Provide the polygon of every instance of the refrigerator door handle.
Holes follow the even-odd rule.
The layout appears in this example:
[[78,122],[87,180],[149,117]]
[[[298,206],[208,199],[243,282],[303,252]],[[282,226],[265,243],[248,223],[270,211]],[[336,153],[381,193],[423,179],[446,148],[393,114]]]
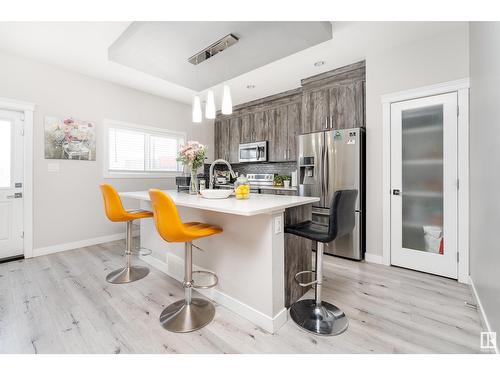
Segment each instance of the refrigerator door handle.
[[[327,149],[325,139],[323,133],[323,140],[321,154],[322,161],[321,180],[321,197],[323,200],[326,195],[326,188],[327,190],[326,183],[327,179],[326,178],[327,169],[326,162],[326,157]],[[328,205],[328,203],[324,201],[324,205]]]
[[[323,178],[322,183],[324,187],[323,194],[324,198],[328,197],[328,193],[329,189],[328,183],[330,178],[329,157],[329,152],[328,143],[326,138],[326,134],[325,133],[324,146],[323,168]],[[325,206],[329,207],[331,202],[327,202],[325,198]]]

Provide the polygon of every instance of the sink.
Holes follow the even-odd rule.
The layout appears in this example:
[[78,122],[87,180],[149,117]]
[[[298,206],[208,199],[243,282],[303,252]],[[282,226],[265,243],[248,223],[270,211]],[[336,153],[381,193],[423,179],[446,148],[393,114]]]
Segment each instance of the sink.
[[228,189],[203,189],[205,190],[200,190],[200,194],[205,198],[210,199],[224,199],[228,198],[232,194],[232,190]]

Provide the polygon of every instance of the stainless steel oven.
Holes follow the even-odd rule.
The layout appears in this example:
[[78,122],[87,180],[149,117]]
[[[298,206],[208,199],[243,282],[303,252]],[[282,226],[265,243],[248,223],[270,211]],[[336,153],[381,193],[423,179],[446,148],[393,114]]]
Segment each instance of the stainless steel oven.
[[239,147],[239,162],[262,162],[267,161],[267,141],[263,141],[259,142],[240,144]]

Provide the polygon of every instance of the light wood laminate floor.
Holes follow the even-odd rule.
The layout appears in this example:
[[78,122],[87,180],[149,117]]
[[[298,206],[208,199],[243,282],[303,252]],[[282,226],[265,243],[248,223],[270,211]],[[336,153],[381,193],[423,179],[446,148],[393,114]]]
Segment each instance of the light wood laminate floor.
[[0,353],[473,353],[480,352],[479,345],[480,322],[477,311],[465,306],[463,302],[472,300],[469,288],[452,280],[403,269],[328,257],[330,263],[325,265],[324,299],[335,304],[345,311],[350,321],[350,326],[346,333],[335,337],[318,337],[302,331],[289,321],[274,335],[265,332],[243,318],[218,305],[214,322],[199,331],[187,334],[174,334],[162,329],[158,322],[159,314],[165,306],[183,297],[181,284],[155,269],[144,279],[130,284],[114,285],[105,282],[105,274],[122,265],[123,240],[110,243],[19,261],[0,264]]

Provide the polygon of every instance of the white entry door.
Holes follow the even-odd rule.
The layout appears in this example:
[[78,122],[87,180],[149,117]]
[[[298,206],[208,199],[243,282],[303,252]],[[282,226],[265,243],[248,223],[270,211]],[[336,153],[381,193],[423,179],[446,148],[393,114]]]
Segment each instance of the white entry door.
[[23,137],[23,128],[22,113],[18,112],[0,110],[0,259],[21,255],[23,254],[23,150],[24,146]]
[[457,175],[457,93],[451,93],[410,100],[391,104],[391,264],[457,279],[458,274],[457,223],[457,194],[458,184]]

